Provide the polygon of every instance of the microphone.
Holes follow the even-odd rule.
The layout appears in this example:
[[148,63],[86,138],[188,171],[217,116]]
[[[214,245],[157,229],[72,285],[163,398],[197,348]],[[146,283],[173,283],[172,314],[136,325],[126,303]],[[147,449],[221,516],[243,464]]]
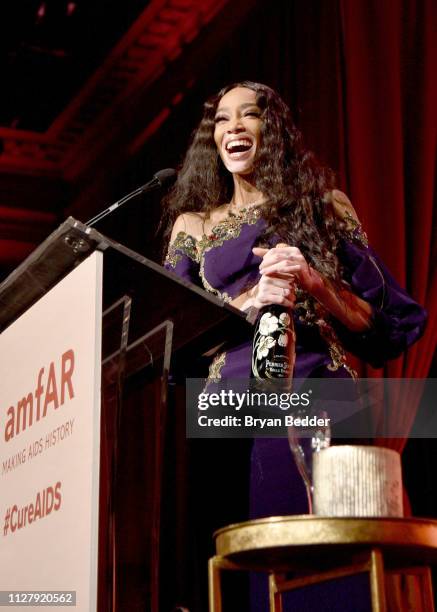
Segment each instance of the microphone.
[[86,225],[90,227],[130,200],[141,194],[160,188],[174,181],[177,174],[175,170],[171,168],[167,168],[159,171],[154,174],[152,179],[148,182],[122,198],[86,222]]

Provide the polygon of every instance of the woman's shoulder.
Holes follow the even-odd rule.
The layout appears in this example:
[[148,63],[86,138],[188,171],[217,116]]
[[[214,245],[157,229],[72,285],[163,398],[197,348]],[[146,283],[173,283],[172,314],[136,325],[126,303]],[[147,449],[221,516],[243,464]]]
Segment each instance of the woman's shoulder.
[[356,211],[347,195],[340,190],[335,189],[331,191],[330,195],[334,211],[337,218],[343,222],[345,235],[351,241],[366,247],[368,246],[368,240]]
[[347,220],[353,219],[356,223],[360,223],[358,216],[350,200],[346,194],[340,190],[336,189],[331,191],[331,197],[334,210],[337,217],[344,221],[349,221]]
[[187,235],[196,239],[200,239],[203,235],[208,234],[210,230],[228,217],[228,204],[223,204],[207,212],[203,211],[192,211],[183,213],[177,217],[173,226],[170,242],[173,242],[180,233]]
[[205,213],[199,212],[186,212],[179,215],[176,219],[173,226],[171,235],[170,242],[174,242],[177,237],[181,233],[194,238],[203,232]]

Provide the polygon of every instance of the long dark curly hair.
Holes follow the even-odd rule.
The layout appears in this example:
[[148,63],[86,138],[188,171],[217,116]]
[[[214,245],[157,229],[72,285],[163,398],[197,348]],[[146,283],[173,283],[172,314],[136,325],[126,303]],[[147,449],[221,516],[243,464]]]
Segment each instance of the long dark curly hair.
[[222,163],[214,140],[215,116],[220,99],[229,91],[237,87],[244,87],[255,91],[257,104],[262,112],[260,147],[257,152],[252,176],[253,184],[267,198],[260,209],[268,227],[260,242],[268,245],[270,236],[276,235],[289,244],[299,247],[309,263],[322,274],[336,283],[340,283],[340,272],[339,263],[335,253],[344,225],[335,215],[332,203],[331,192],[334,187],[334,177],[332,171],[319,163],[312,152],[304,147],[301,133],[294,124],[288,107],[276,92],[266,85],[249,81],[244,81],[228,85],[205,102],[202,120],[195,131],[178,176],[178,180],[163,202],[167,224],[165,235],[167,242],[175,219],[180,213],[202,211],[207,217],[212,210],[231,200],[233,192],[233,179]]

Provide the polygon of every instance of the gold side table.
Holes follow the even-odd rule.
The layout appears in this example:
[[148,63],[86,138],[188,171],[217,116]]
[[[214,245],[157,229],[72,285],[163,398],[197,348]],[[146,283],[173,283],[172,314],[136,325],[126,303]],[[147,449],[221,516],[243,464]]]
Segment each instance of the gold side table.
[[[386,612],[387,606],[385,582],[388,575],[400,574],[415,575],[421,582],[422,611],[433,612],[434,608],[430,565],[437,563],[437,521],[408,518],[327,518],[308,515],[272,517],[235,524],[222,528],[215,533],[216,555],[209,560],[209,590],[210,612],[222,612],[222,596],[220,576],[222,570],[260,571],[269,572],[270,612],[282,612],[282,592],[325,581],[364,572],[369,572],[372,608],[373,612]],[[293,579],[286,578],[292,572]]]

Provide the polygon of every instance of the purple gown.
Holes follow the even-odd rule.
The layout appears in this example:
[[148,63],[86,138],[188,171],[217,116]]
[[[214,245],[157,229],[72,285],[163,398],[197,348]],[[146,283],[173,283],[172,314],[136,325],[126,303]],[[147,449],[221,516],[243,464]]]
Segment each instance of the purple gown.
[[[337,255],[344,269],[343,278],[354,293],[369,303],[373,307],[372,326],[366,333],[352,333],[339,323],[326,317],[315,302],[302,292],[298,294],[294,318],[296,333],[296,358],[294,378],[302,378],[314,375],[315,370],[336,372],[341,369],[351,373],[346,361],[345,349],[375,367],[381,367],[385,361],[398,356],[422,335],[426,319],[425,312],[396,282],[368,245],[366,236],[357,225],[350,233],[349,240],[342,240]],[[229,217],[214,227],[209,235],[198,240],[181,231],[170,247],[164,266],[181,277],[201,287],[228,302],[258,282],[260,258],[251,253],[265,228],[265,222],[260,216],[258,208],[252,208]],[[250,375],[251,338],[245,343],[233,348],[215,358],[213,368],[215,377],[232,378],[244,378]]]
[[[385,361],[396,357],[421,336],[426,322],[426,312],[398,284],[368,245],[366,237],[358,224],[354,223],[340,244],[337,254],[343,269],[343,278],[351,291],[372,305],[372,326],[364,333],[353,333],[331,317],[307,294],[298,291],[294,316],[296,347],[295,378],[319,377],[349,377],[355,374],[346,361],[346,350],[375,367],[381,367]],[[225,219],[199,240],[183,232],[179,233],[169,249],[164,266],[185,279],[229,302],[258,282],[260,258],[252,253],[267,225],[258,208],[250,208]],[[251,457],[250,478],[250,518],[278,515],[301,514],[308,512],[304,487],[289,449],[287,440],[258,438],[254,440]],[[252,338],[216,356],[210,368],[211,378],[248,378],[250,373]],[[329,604],[330,585],[308,590],[300,602],[298,592],[291,595],[293,609],[318,610],[338,609]],[[356,612],[368,609],[368,598],[360,592],[367,587],[355,580],[352,589],[355,594],[349,610]],[[333,586],[330,593],[335,603],[338,593]],[[339,609],[348,610],[343,597]],[[320,596],[327,604],[321,609]],[[272,246],[279,241],[273,239],[268,246]],[[342,585],[342,593],[349,587]]]

